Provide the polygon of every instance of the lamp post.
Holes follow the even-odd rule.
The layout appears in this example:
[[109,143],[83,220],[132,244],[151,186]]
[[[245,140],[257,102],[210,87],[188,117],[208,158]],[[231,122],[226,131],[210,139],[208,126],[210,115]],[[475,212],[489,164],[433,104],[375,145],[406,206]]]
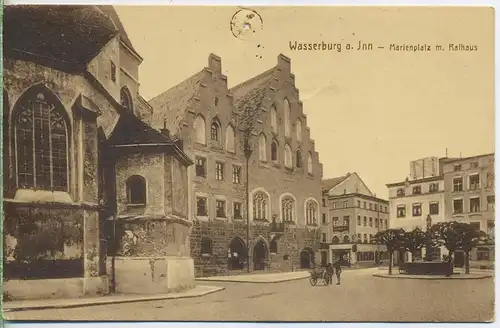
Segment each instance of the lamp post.
[[429,213],[426,219],[426,227],[427,241],[426,250],[425,261],[432,261],[432,254],[431,235],[432,219],[430,215]]

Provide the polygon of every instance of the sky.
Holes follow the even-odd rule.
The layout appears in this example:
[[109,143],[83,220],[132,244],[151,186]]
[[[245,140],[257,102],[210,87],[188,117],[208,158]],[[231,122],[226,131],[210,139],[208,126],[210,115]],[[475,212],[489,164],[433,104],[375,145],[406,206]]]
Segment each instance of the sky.
[[[222,58],[222,69],[232,87],[276,65],[279,53],[289,57],[309,127],[322,163],[324,178],[342,176],[349,172],[357,172],[373,193],[382,198],[388,198],[387,183],[403,181],[410,172],[410,161],[430,156],[465,157],[494,152],[494,12],[492,8],[454,7],[260,7],[252,8],[263,20],[252,18],[250,33],[236,39],[230,29],[232,17],[240,9],[232,6],[179,7],[171,6],[120,6],[116,8],[134,47],[144,59],[139,71],[140,94],[148,100],[182,81],[208,65],[208,54],[214,53]],[[306,42],[342,43],[343,51],[290,50],[289,42]],[[390,44],[430,44],[432,51],[410,52],[390,51]],[[346,51],[345,44],[352,44],[355,49],[360,41],[373,44],[373,51]],[[477,51],[449,51],[449,43],[477,47]],[[436,51],[434,45],[442,45],[444,50]]]

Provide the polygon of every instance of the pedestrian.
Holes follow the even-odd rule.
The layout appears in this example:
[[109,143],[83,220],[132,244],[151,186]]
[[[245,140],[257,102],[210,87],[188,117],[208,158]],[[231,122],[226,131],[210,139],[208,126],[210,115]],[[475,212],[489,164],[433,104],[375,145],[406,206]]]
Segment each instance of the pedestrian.
[[327,285],[332,285],[333,280],[334,268],[332,264],[330,263],[329,262],[326,268],[326,271]]
[[337,281],[336,285],[340,285],[340,279],[342,270],[341,267],[340,262],[338,259],[334,264],[335,272],[337,280]]

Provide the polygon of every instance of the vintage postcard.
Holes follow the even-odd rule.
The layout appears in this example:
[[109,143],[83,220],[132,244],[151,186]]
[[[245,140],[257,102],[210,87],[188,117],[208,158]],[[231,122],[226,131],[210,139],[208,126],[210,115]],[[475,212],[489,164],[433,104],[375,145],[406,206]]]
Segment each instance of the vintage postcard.
[[494,321],[495,201],[494,8],[487,7],[379,7],[343,6],[289,7],[56,5],[52,6],[12,5],[4,7],[3,83],[3,316],[9,320],[353,322],[490,322]]

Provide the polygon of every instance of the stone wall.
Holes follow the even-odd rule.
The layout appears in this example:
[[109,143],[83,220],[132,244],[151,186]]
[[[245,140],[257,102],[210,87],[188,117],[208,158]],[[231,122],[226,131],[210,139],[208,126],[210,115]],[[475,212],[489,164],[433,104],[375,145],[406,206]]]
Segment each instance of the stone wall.
[[4,218],[3,222],[4,236],[4,279],[38,279],[84,277],[84,269],[83,210],[77,209],[65,209],[43,208],[4,203]]
[[[194,259],[196,276],[230,275],[247,273],[246,264],[242,270],[229,270],[228,251],[230,245],[234,238],[239,238],[246,246],[246,231],[247,225],[244,223],[234,223],[195,221],[191,231],[191,255]],[[268,224],[251,224],[250,237],[250,247],[249,251],[250,259],[250,270],[255,272],[253,264],[253,248],[259,240],[263,240],[266,246],[268,253],[268,264],[265,271],[272,271],[276,272],[285,271],[291,271],[300,268],[300,252],[306,248],[318,249],[319,245],[319,240],[315,229],[299,228],[293,225],[286,226],[283,235],[279,236],[271,232]],[[212,239],[212,253],[209,258],[201,253],[203,236]],[[274,255],[270,253],[270,242],[273,236],[277,236],[277,251]]]

